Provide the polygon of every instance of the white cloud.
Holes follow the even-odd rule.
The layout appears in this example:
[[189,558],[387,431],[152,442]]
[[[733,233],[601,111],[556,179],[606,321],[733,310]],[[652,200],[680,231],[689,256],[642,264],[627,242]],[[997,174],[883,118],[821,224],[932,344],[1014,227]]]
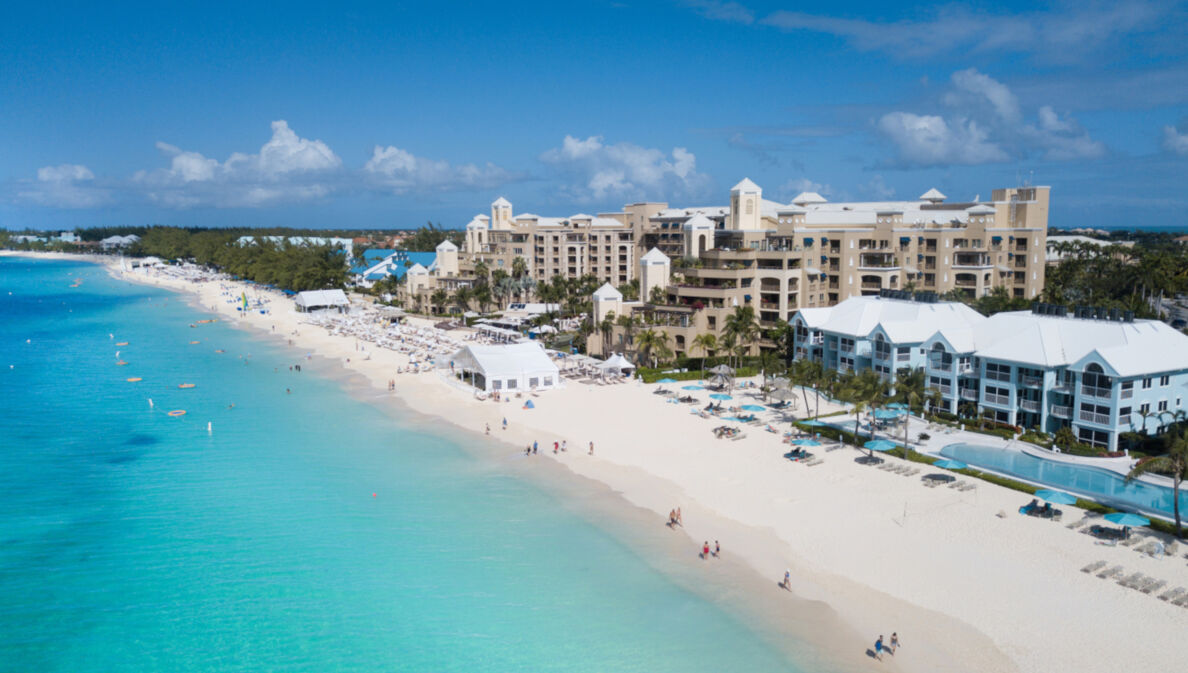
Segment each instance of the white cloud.
[[405,150],[392,146],[382,147],[377,145],[363,169],[373,182],[387,190],[397,193],[417,193],[478,190],[495,188],[522,177],[490,162],[480,166],[472,163],[455,166],[444,160],[435,160],[416,156]]
[[895,189],[887,184],[881,174],[876,174],[868,183],[858,186],[860,190],[878,200],[888,200],[894,197],[895,193]]
[[858,50],[887,52],[898,58],[925,58],[948,52],[1038,53],[1051,60],[1074,60],[1094,51],[1108,53],[1104,46],[1138,33],[1158,28],[1161,22],[1174,23],[1179,11],[1165,3],[1136,1],[1121,3],[1076,3],[1046,11],[994,14],[951,4],[938,8],[928,17],[892,21],[874,21],[778,10],[759,22],[789,32],[805,31],[829,34],[843,39]]
[[227,207],[258,207],[280,203],[301,202],[325,197],[333,191],[332,176],[342,168],[342,161],[323,141],[300,138],[283,119],[272,122],[272,136],[256,154],[234,153],[224,162],[162,142],[156,144],[157,148],[171,160],[168,168],[136,172],[132,182],[142,189],[149,199],[171,208],[186,208],[202,206]]
[[942,95],[941,102],[950,110],[947,116],[897,111],[887,113],[878,120],[877,127],[881,134],[893,144],[902,163],[921,166],[966,165],[999,162],[1036,155],[1048,160],[1090,159],[1105,155],[1105,145],[1095,140],[1070,117],[1062,117],[1049,105],[1037,109],[1035,122],[1027,122],[1017,98],[1006,85],[972,68],[953,73],[951,80],[951,88]]
[[591,136],[583,140],[567,135],[559,148],[550,149],[541,155],[541,160],[557,169],[566,181],[562,188],[568,198],[583,202],[617,199],[699,197],[703,195],[709,184],[708,177],[696,171],[696,156],[685,148],[676,146],[668,155],[659,149],[647,148],[624,142],[611,145],[605,144],[602,136]]
[[790,200],[803,192],[815,192],[823,196],[828,197],[833,194],[834,190],[830,185],[816,182],[806,178],[802,177],[788,180],[777,189],[777,195],[784,200]]
[[1188,157],[1188,132],[1181,132],[1174,126],[1169,125],[1163,127],[1163,148],[1167,151],[1180,156]]
[[19,184],[16,196],[21,200],[46,206],[62,208],[91,208],[107,204],[112,200],[108,190],[95,185],[95,177],[92,171],[85,166],[76,164],[62,164],[57,166],[48,166],[38,169],[36,181],[23,181]]
[[878,128],[897,148],[900,159],[907,163],[923,166],[958,164],[976,164],[1003,161],[1009,157],[1001,148],[987,140],[987,133],[974,121],[960,118],[949,121],[939,116],[931,115],[919,115],[907,112],[898,111],[885,114],[878,122]]

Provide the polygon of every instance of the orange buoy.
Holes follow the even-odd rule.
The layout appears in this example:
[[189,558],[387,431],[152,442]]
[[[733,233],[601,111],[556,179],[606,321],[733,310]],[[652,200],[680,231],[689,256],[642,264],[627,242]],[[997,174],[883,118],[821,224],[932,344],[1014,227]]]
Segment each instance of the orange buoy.
[[177,417],[184,416],[187,412],[184,410],[174,410],[170,411],[166,414],[172,417]]
[[121,346],[125,346],[129,345],[129,342],[125,341],[121,342],[118,342],[114,345]]
[[191,341],[190,342],[191,345],[195,345],[200,343],[200,341],[197,340]]
[[216,349],[215,352],[218,353],[225,353],[225,350],[221,349]]
[[123,366],[129,364],[125,361],[121,360],[116,363],[118,367],[119,366]]
[[194,388],[197,384],[189,383],[182,383],[184,384],[179,384],[178,388],[186,389],[190,388]]
[[126,379],[127,382],[138,382],[142,381],[142,377],[131,377]]

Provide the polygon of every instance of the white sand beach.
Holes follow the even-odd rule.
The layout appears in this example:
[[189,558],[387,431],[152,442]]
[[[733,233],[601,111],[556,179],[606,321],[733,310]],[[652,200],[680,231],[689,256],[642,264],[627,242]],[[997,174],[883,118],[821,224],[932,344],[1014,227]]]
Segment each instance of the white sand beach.
[[[395,378],[393,402],[481,433],[486,425],[513,450],[539,440],[542,454],[579,475],[602,482],[631,503],[656,512],[657,535],[681,535],[664,527],[669,510],[681,506],[689,554],[695,557],[703,540],[721,541],[724,556],[741,561],[770,583],[751,584],[775,596],[786,595],[775,585],[790,568],[794,595],[827,604],[845,626],[831,635],[829,646],[846,670],[1081,671],[1087,673],[1188,668],[1188,610],[1080,570],[1099,560],[1167,582],[1163,589],[1188,586],[1188,566],[1182,544],[1176,557],[1151,558],[1125,546],[1104,547],[1066,525],[1080,518],[1082,511],[1066,506],[1062,523],[1021,516],[1016,511],[1029,497],[982,481],[971,491],[923,487],[919,476],[905,477],[854,462],[861,453],[849,448],[816,452],[825,462],[811,467],[782,458],[789,447],[761,427],[746,426],[747,437],[737,441],[716,439],[710,430],[722,421],[694,416],[687,405],[665,403],[651,385],[632,383],[599,387],[569,381],[564,389],[538,394],[534,409],[522,409],[522,401],[480,401],[432,373],[396,374],[409,358],[368,344],[365,359],[353,337],[328,335],[325,329],[304,324],[288,300],[275,296],[270,314],[239,316],[218,282],[189,282],[121,270],[106,259],[115,276],[196,294],[196,301],[239,325],[292,342],[296,353],[316,352],[366,376],[380,392]],[[904,645],[895,656],[876,662],[865,654],[879,634],[889,637],[895,630]],[[570,450],[554,457],[551,442],[563,440]],[[749,402],[741,390],[735,401]],[[499,429],[505,416],[510,429]]]

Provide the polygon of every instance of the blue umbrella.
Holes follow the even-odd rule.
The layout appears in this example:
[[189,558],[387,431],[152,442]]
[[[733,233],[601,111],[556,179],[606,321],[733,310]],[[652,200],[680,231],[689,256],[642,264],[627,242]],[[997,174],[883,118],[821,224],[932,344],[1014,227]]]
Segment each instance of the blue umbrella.
[[799,446],[821,446],[821,443],[813,439],[799,439],[791,441],[791,444]]
[[898,410],[888,409],[878,409],[873,414],[875,419],[880,420],[888,420],[900,417],[904,412]]
[[766,411],[766,408],[762,406],[753,404],[741,405],[741,409],[748,411],[759,412]]
[[946,469],[956,470],[968,468],[968,465],[960,461],[948,459],[942,459],[944,460],[939,460],[933,463],[934,466]]
[[1035,492],[1035,496],[1048,502],[1065,505],[1071,505],[1076,503],[1077,499],[1075,496],[1064,492],[1047,489],[1042,489]]
[[808,427],[827,427],[828,424],[818,420],[814,419],[802,421],[801,420],[800,424]]
[[527,400],[523,406],[523,408],[530,409],[534,408],[534,404],[532,400]]
[[661,384],[669,384],[674,383],[677,381],[675,379],[669,378],[664,378],[657,381],[656,382],[656,383]]
[[729,400],[733,399],[731,395],[720,393],[713,393],[709,397],[716,400]]
[[1140,515],[1124,512],[1117,512],[1104,515],[1104,519],[1116,524],[1127,527],[1146,526],[1150,524],[1150,520],[1146,517]]
[[697,390],[704,390],[704,387],[699,385],[687,385],[682,387],[683,390],[688,390],[692,391]]
[[896,444],[891,441],[883,439],[874,439],[866,442],[863,446],[872,451],[886,452],[896,448]]
[[908,409],[908,405],[898,402],[897,402],[886,405],[888,409],[906,410]]

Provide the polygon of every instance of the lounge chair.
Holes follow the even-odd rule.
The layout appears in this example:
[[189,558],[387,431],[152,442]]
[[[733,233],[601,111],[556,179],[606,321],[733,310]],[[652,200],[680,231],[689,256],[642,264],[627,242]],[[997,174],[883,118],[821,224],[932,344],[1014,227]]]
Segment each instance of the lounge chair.
[[1162,589],[1168,582],[1161,580],[1152,580],[1138,589],[1143,593],[1149,595]]
[[1105,566],[1107,562],[1103,560],[1099,560],[1088,565],[1081,569],[1081,572],[1086,573],[1091,573],[1095,572]]
[[1116,565],[1106,570],[1104,570],[1097,574],[1097,577],[1103,579],[1109,579],[1123,572],[1123,568],[1119,565]]
[[1175,605],[1188,608],[1188,591],[1178,598],[1168,602],[1170,602]]
[[1117,583],[1122,586],[1129,588],[1133,588],[1140,583],[1148,579],[1142,572],[1137,572],[1118,580]]
[[1169,602],[1177,600],[1188,593],[1183,587],[1176,587],[1158,596],[1161,601]]

